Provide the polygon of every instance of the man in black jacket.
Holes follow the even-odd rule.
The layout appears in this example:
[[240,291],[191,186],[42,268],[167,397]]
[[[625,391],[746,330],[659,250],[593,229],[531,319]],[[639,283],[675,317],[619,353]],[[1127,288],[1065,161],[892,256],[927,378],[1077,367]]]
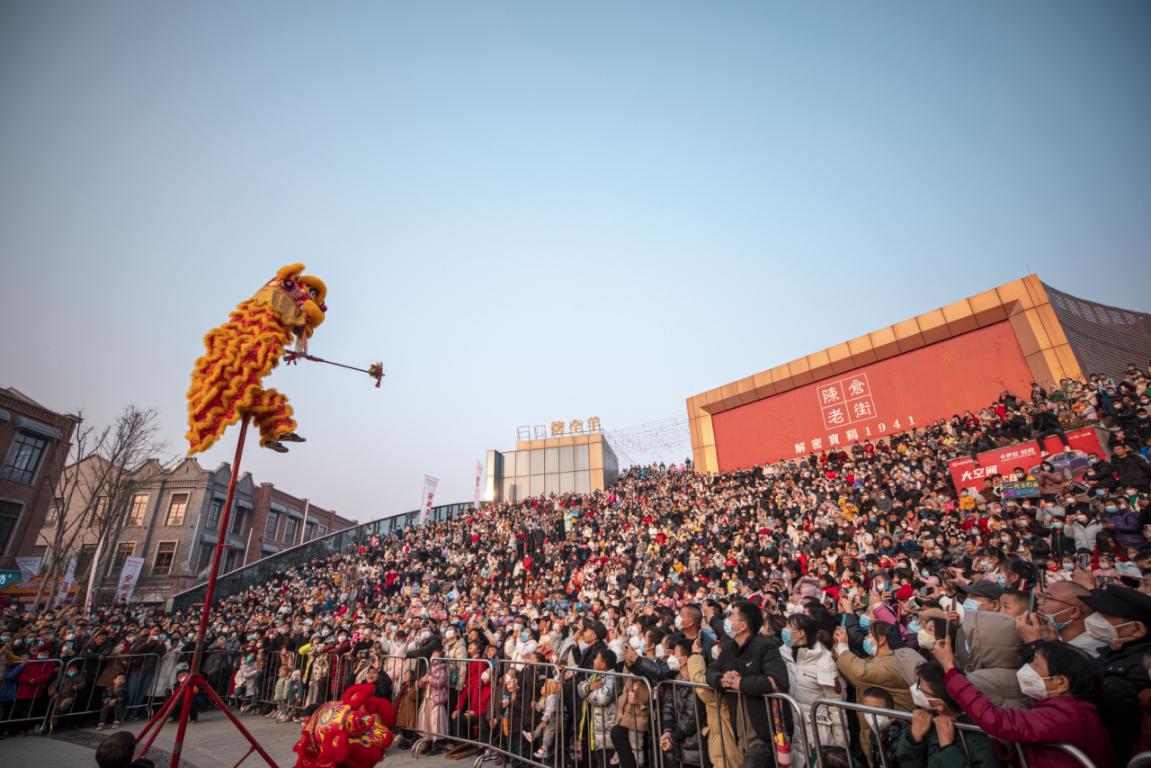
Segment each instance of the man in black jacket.
[[1146,460],[1137,453],[1133,452],[1127,444],[1121,443],[1115,446],[1115,453],[1112,463],[1118,475],[1119,484],[1128,488],[1133,488],[1145,493],[1151,488],[1151,468]]
[[1049,406],[1038,406],[1033,410],[1032,421],[1033,431],[1041,449],[1042,456],[1047,454],[1044,444],[1046,438],[1053,435],[1059,437],[1065,450],[1069,450],[1070,446],[1063,428],[1055,411]]
[[[770,717],[764,696],[769,693],[786,692],[788,688],[788,675],[785,663],[780,653],[778,640],[759,634],[763,623],[763,614],[759,607],[750,601],[740,600],[734,604],[728,627],[732,642],[725,642],[718,659],[708,667],[706,679],[709,686],[717,691],[726,692],[734,726],[747,750],[753,747],[765,748],[772,743]],[[744,706],[738,706],[742,694]]]
[[1080,597],[1080,601],[1094,611],[1086,620],[1087,631],[1101,644],[1099,662],[1103,676],[1100,712],[1116,747],[1116,751],[1125,763],[1140,729],[1141,708],[1139,698],[1141,692],[1151,686],[1143,660],[1151,650],[1151,597],[1129,587],[1110,585],[1106,588],[1094,590],[1091,595]]

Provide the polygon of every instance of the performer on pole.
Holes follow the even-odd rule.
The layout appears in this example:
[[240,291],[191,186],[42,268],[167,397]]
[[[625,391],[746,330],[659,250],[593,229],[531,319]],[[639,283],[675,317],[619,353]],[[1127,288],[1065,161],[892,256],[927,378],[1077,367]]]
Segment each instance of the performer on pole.
[[216,442],[228,426],[248,414],[260,431],[260,445],[279,452],[288,452],[284,443],[305,441],[295,431],[297,425],[286,397],[274,389],[263,387],[262,380],[278,364],[288,345],[294,342],[296,354],[306,354],[307,340],[326,317],[326,286],[318,277],[303,274],[304,264],[284,266],[256,295],[236,306],[228,322],[210,331],[204,338],[206,352],[196,363],[188,393],[189,455],[205,451]]

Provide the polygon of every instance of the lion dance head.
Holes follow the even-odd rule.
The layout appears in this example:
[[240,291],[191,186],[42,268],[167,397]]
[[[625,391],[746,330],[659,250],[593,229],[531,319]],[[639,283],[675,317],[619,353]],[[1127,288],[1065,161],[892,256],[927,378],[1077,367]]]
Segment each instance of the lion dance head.
[[394,712],[391,703],[384,699],[372,696],[375,687],[369,683],[348,687],[340,701],[328,702],[315,711],[303,727],[300,739],[293,749],[299,755],[294,768],[371,768],[379,763],[393,740]]
[[253,296],[237,306],[226,323],[213,329],[204,338],[206,353],[197,360],[188,394],[189,454],[205,451],[217,441],[226,428],[244,416],[249,416],[260,431],[261,445],[283,452],[287,450],[283,442],[302,442],[287,398],[276,390],[263,388],[263,379],[278,363],[289,344],[293,344],[296,352],[305,352],[307,341],[326,316],[326,286],[320,278],[303,274],[303,263],[285,266]]

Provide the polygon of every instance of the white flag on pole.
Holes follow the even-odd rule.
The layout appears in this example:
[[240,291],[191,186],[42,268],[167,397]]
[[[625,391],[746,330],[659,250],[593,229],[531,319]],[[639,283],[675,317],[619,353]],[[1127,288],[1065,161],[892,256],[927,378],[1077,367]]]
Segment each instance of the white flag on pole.
[[128,603],[134,592],[144,560],[142,557],[130,556],[125,558],[119,581],[116,597],[116,603]]
[[435,492],[438,485],[438,479],[429,475],[425,475],[424,480],[424,485],[419,520],[420,525],[426,524],[430,517],[434,501]]
[[479,511],[482,503],[482,488],[481,488],[484,465],[478,461],[476,463],[476,470],[474,496],[474,507],[476,511]]
[[74,582],[77,560],[77,556],[73,555],[70,561],[55,601],[55,605],[63,605]]

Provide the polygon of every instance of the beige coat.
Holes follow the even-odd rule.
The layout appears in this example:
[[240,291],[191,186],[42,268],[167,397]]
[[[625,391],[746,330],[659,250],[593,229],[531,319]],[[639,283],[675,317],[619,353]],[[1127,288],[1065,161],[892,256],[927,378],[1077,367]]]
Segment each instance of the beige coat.
[[[699,688],[695,691],[705,707],[707,714],[707,724],[703,726],[701,733],[706,739],[708,755],[713,766],[725,768],[735,768],[742,763],[743,757],[732,722],[731,712],[724,698],[709,688]],[[693,654],[688,661],[688,678],[691,682],[706,684],[706,661],[701,654]]]

